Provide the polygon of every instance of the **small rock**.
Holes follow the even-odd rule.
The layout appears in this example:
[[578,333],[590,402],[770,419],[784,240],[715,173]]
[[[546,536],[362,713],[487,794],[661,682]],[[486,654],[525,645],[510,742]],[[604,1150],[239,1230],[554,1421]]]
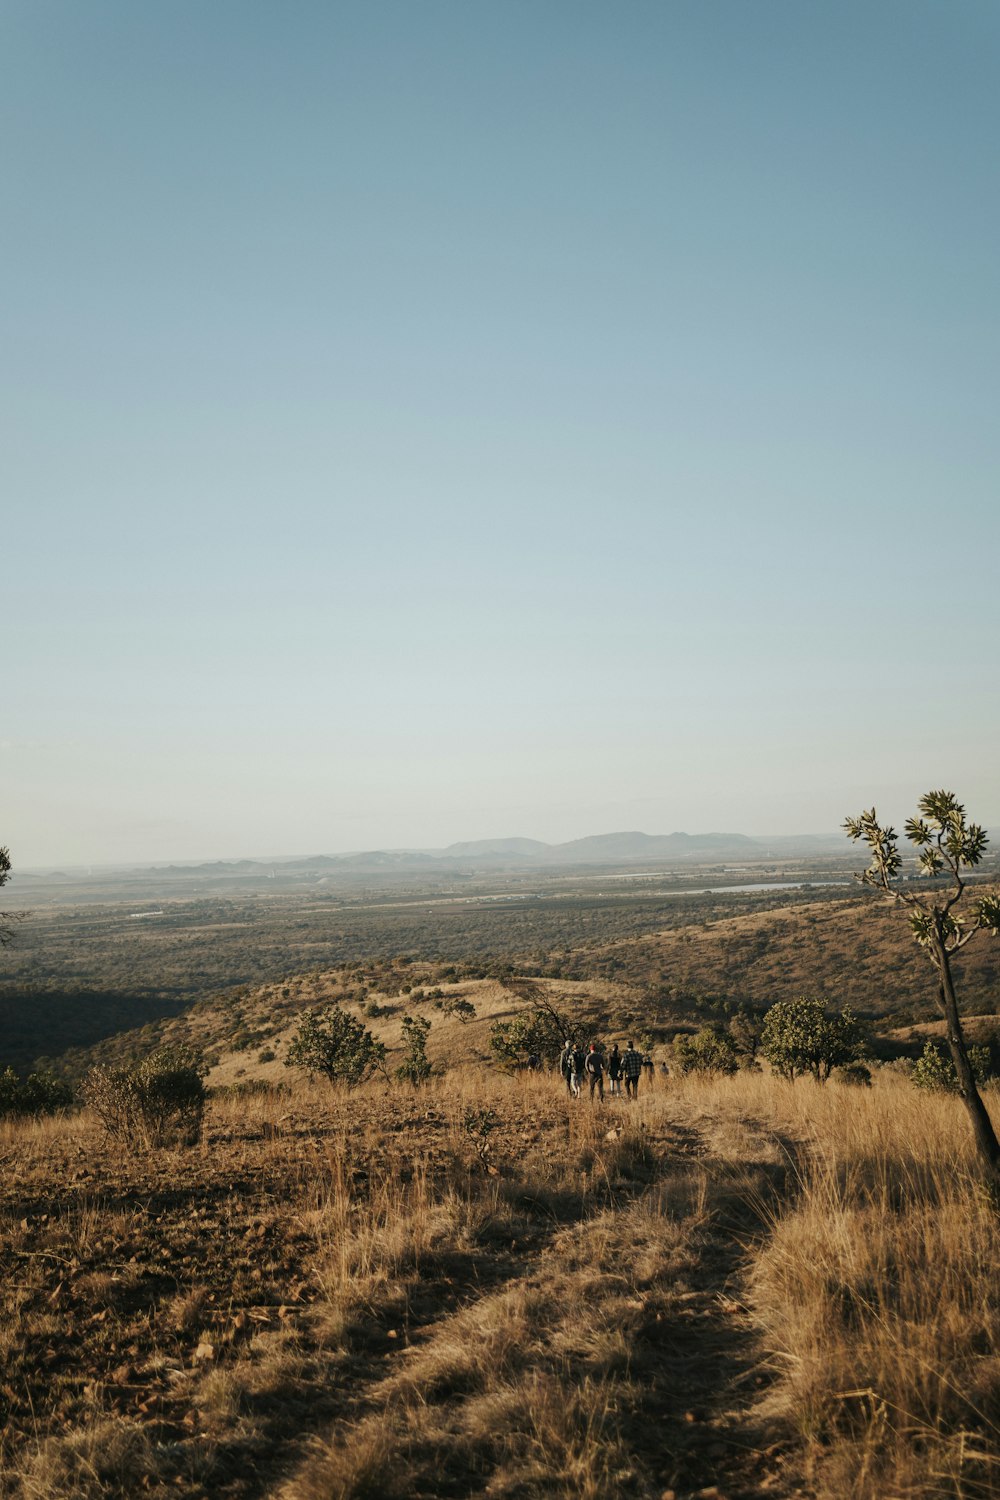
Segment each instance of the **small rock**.
[[214,1360],[216,1356],[216,1350],[213,1344],[204,1340],[197,1347],[194,1354],[194,1360],[197,1362],[210,1362]]

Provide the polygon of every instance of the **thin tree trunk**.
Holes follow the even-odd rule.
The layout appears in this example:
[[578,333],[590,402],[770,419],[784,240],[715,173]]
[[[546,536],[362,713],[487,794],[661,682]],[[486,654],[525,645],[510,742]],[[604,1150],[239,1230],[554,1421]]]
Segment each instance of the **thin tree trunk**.
[[959,1090],[970,1117],[978,1154],[994,1180],[1000,1185],[1000,1145],[992,1121],[980,1095],[969,1059],[958,1010],[948,953],[941,944],[935,955],[940,976],[939,999],[946,1022],[946,1034],[959,1085]]

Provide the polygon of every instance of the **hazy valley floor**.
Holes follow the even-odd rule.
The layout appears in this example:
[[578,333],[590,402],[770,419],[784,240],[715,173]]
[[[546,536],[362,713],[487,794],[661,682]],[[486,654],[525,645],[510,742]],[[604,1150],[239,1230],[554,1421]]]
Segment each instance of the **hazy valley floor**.
[[756,1075],[717,1084],[661,1083],[636,1104],[572,1102],[553,1078],[504,1079],[467,1068],[418,1091],[372,1084],[352,1096],[302,1088],[292,1096],[213,1101],[204,1142],[189,1151],[122,1156],[84,1114],[3,1134],[3,1494],[21,1500],[151,1494],[258,1497],[635,1496],[989,1496],[1000,1495],[997,1217],[969,1168],[963,1121],[953,1100],[929,1101],[894,1079],[871,1091],[784,1085]]

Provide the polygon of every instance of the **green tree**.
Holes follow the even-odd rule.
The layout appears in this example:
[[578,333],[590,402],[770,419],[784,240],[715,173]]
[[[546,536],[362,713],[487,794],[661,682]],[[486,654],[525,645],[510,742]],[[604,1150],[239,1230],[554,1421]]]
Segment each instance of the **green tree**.
[[733,1016],[729,1024],[730,1035],[737,1052],[748,1066],[755,1063],[761,1040],[762,1022],[760,1015],[743,1007]]
[[951,791],[930,791],[918,801],[918,816],[906,820],[905,836],[918,852],[917,864],[920,875],[934,883],[927,894],[918,894],[904,879],[897,834],[891,826],[880,824],[874,807],[855,818],[846,818],[844,827],[850,839],[867,844],[872,863],[857,878],[907,909],[913,938],[931,963],[936,981],[938,1003],[946,1023],[946,1037],[961,1097],[970,1117],[977,1151],[991,1178],[1000,1186],[1000,1142],[979,1092],[958,1009],[953,960],[979,933],[1000,933],[1000,899],[992,891],[970,901],[966,896],[966,872],[981,864],[989,838],[982,826],[968,821],[964,807]]
[[508,1070],[523,1066],[533,1054],[550,1063],[554,1063],[562,1048],[564,1039],[550,1017],[542,1012],[528,1012],[519,1014],[507,1020],[498,1020],[493,1023],[489,1037],[489,1047],[498,1065]]
[[287,1066],[300,1068],[309,1073],[322,1075],[332,1083],[360,1084],[378,1070],[384,1071],[386,1050],[384,1044],[373,1036],[360,1020],[350,1015],[336,1003],[307,1012],[288,1048],[285,1061]]
[[801,1074],[811,1074],[817,1082],[825,1083],[834,1068],[858,1059],[866,1051],[866,1029],[849,1007],[836,1014],[828,1014],[821,1001],[800,999],[776,1002],[765,1015],[760,1040],[760,1050],[776,1072],[790,1080]]
[[738,1071],[739,1061],[737,1049],[729,1034],[719,1025],[706,1025],[693,1035],[679,1034],[675,1037],[673,1045],[674,1055],[683,1074],[698,1073],[732,1075]]
[[464,1024],[476,1018],[477,1012],[474,1004],[460,995],[446,997],[433,1003],[446,1015],[455,1017]]
[[396,1070],[397,1079],[417,1085],[427,1081],[432,1072],[432,1066],[426,1054],[426,1046],[432,1022],[424,1018],[407,1016],[402,1020],[402,1034],[405,1053],[404,1061]]
[[496,1020],[491,1027],[489,1046],[498,1064],[507,1069],[522,1066],[532,1054],[553,1065],[558,1058],[564,1043],[573,1033],[566,1018],[555,1009],[542,986],[530,978],[504,977],[500,981],[507,991],[526,1004],[526,1009],[509,1018]]

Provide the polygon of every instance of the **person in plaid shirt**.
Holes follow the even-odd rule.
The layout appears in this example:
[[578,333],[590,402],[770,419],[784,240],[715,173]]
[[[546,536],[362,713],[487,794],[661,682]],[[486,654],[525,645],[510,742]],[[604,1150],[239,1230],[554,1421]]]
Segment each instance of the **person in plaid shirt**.
[[625,1078],[626,1097],[637,1097],[639,1080],[642,1067],[642,1056],[635,1048],[631,1039],[622,1058],[622,1073]]

